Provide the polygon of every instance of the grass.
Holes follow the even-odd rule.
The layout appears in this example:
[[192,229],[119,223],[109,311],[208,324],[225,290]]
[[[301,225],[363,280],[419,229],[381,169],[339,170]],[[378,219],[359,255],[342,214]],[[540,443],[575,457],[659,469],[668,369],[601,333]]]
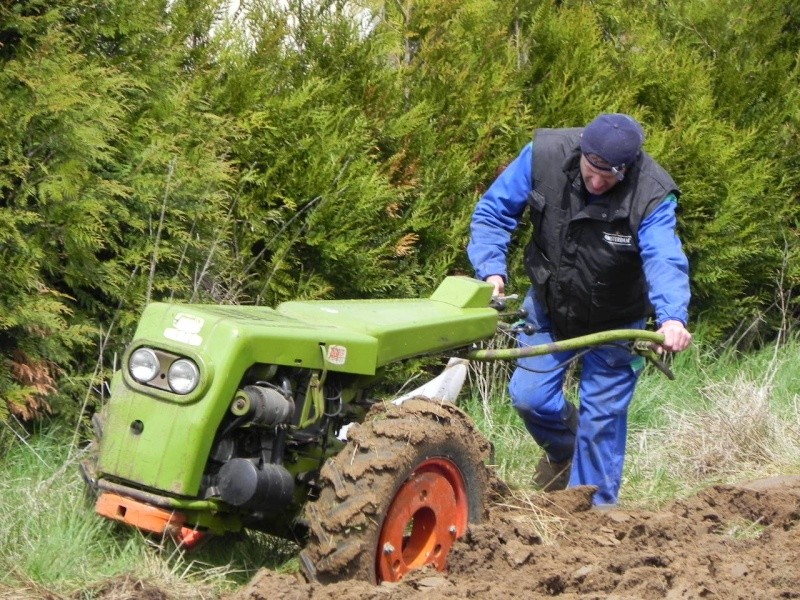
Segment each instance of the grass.
[[56,429],[35,434],[26,439],[17,431],[12,434],[8,425],[0,425],[3,436],[14,436],[18,443],[3,445],[11,447],[0,462],[0,598],[58,598],[63,596],[87,600],[106,594],[111,582],[133,578],[138,586],[149,584],[161,589],[169,589],[174,599],[217,598],[223,591],[235,589],[250,580],[259,567],[293,570],[296,550],[290,543],[252,532],[237,538],[218,538],[197,553],[185,554],[169,544],[158,544],[133,530],[118,526],[95,515],[78,470],[79,453],[70,457],[70,433]]
[[474,419],[478,428],[484,433],[494,446],[494,455],[498,476],[513,489],[521,489],[529,486],[532,473],[531,468],[533,457],[538,457],[541,452],[512,408],[506,385],[510,374],[509,366],[504,363],[477,363],[472,365],[469,376],[470,388],[474,393],[466,400],[464,408]]
[[751,540],[760,538],[763,533],[767,531],[768,527],[757,521],[746,521],[740,520],[730,525],[723,533],[724,535],[736,540]]
[[[701,342],[675,358],[671,366],[676,375],[676,380],[669,380],[653,368],[648,368],[642,377],[630,409],[628,447],[620,501],[623,506],[655,508],[675,498],[684,497],[712,484],[736,482],[779,474],[800,474],[800,377],[800,340],[796,337],[747,355],[704,347]],[[515,490],[529,487],[533,468],[541,453],[512,409],[505,386],[507,373],[497,373],[497,367],[480,364],[471,373],[473,395],[466,401],[466,407],[484,433],[494,444],[499,475]]]
[[[0,600],[37,598],[89,600],[100,597],[127,597],[135,589],[144,597],[147,586],[170,591],[170,599],[215,598],[248,582],[260,567],[296,572],[296,546],[265,535],[249,533],[238,538],[218,538],[197,553],[185,554],[166,544],[156,544],[136,532],[95,517],[77,468],[80,453],[72,444],[72,432],[55,428],[28,434],[8,423],[0,425],[0,546]],[[716,352],[699,344],[674,359],[675,381],[669,381],[654,369],[646,370],[631,407],[628,453],[620,499],[623,507],[655,508],[673,499],[688,496],[711,484],[735,482],[778,474],[800,474],[800,346],[797,337],[748,355]],[[506,387],[511,367],[503,363],[477,364],[470,374],[470,394],[464,406],[494,445],[498,473],[514,491],[508,502],[521,511],[529,507],[531,521],[540,522],[543,540],[556,533],[560,522],[552,516],[536,514],[536,504],[529,502],[530,478],[540,452],[511,406]],[[760,535],[759,523],[745,523],[726,534],[736,538]],[[116,585],[128,591],[114,595],[107,592]]]
[[677,368],[678,378],[673,382],[654,381],[647,377],[633,401],[645,404],[648,416],[632,428],[629,437],[629,451],[621,498],[623,502],[635,505],[659,505],[675,497],[684,497],[712,484],[737,482],[780,474],[800,474],[800,391],[796,374],[800,364],[800,342],[795,338],[786,343],[768,348],[756,353],[740,356],[729,353],[715,358],[710,352],[699,358],[703,348],[691,350]]

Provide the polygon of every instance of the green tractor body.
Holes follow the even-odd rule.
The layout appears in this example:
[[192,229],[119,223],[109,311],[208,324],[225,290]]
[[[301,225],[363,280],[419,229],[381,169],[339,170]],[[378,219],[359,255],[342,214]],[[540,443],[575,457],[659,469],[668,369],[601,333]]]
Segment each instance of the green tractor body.
[[448,277],[429,298],[418,299],[285,302],[274,308],[154,303],[145,309],[133,339],[123,358],[123,368],[113,376],[110,399],[98,420],[97,455],[83,466],[84,475],[97,493],[97,511],[103,516],[156,533],[171,532],[188,543],[196,532],[223,533],[251,527],[288,537],[300,535],[302,507],[314,496],[322,464],[344,446],[337,434],[349,423],[360,422],[375,400],[368,394],[385,366],[411,357],[457,351],[495,334],[499,313],[490,306],[493,286],[465,277]]

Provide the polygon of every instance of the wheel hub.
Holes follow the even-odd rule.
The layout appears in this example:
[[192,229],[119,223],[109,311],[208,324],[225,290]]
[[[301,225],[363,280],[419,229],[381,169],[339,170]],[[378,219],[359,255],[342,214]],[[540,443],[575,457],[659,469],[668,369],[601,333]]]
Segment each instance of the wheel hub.
[[445,570],[447,557],[455,540],[466,532],[469,514],[468,499],[463,477],[454,463],[444,458],[432,458],[421,463],[398,489],[388,510],[379,536],[376,560],[376,573],[378,581],[399,581],[408,571],[432,563],[438,571]]

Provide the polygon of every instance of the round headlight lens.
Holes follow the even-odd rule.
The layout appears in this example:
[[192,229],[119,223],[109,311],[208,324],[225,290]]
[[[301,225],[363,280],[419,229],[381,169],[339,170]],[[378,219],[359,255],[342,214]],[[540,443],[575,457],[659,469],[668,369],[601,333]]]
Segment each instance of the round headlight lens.
[[168,384],[173,391],[179,394],[188,394],[196,388],[200,379],[200,375],[198,367],[191,360],[185,359],[178,359],[170,366],[167,377]]
[[160,371],[160,366],[158,358],[153,350],[146,348],[139,348],[131,354],[129,361],[129,371],[132,377],[137,381],[141,383],[147,383],[154,379]]

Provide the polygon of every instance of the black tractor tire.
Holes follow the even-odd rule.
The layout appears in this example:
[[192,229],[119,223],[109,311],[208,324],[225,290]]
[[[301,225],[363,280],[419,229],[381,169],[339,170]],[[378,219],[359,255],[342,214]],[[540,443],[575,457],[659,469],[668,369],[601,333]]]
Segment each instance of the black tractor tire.
[[485,519],[489,495],[495,479],[487,463],[492,458],[492,448],[467,415],[452,404],[414,398],[400,405],[384,404],[373,406],[363,424],[351,426],[345,448],[326,462],[320,473],[321,487],[318,499],[306,505],[304,515],[309,528],[308,541],[300,556],[302,566],[309,580],[325,583],[353,579],[377,583],[400,580],[409,570],[429,564],[440,570],[445,569],[447,556],[455,540],[466,532],[467,525]]

